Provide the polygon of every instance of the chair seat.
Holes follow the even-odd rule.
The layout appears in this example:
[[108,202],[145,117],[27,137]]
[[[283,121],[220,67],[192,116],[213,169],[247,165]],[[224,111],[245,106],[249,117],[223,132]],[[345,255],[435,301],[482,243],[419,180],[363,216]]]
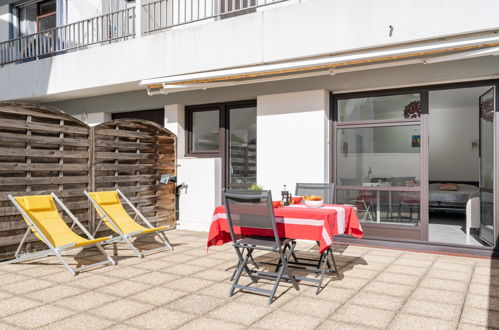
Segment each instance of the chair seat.
[[[245,245],[257,246],[270,247],[275,247],[275,238],[273,237],[256,236],[252,236],[250,237],[244,238],[237,241],[238,244]],[[292,239],[280,239],[280,242],[281,246],[291,243]]]

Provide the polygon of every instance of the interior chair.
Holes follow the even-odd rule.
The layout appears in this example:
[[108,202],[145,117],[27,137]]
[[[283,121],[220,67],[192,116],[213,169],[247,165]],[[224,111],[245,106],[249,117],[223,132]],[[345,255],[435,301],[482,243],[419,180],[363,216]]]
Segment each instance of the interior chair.
[[[104,237],[95,239],[73,214],[69,210],[56,195],[52,193],[51,195],[28,196],[14,197],[8,194],[8,197],[21,214],[28,227],[15,253],[15,258],[6,262],[9,263],[15,263],[25,261],[50,255],[54,255],[73,276],[84,270],[107,264],[117,264],[105,251],[100,244],[112,237]],[[64,259],[62,255],[67,249],[94,246],[105,256],[106,260],[83,266],[72,268]],[[34,233],[36,237],[47,245],[49,249],[37,252],[21,254],[21,250],[30,232]],[[60,206],[73,222],[70,228],[62,218],[56,206],[55,201]],[[75,225],[88,237],[85,238],[77,234],[72,230]]]
[[310,195],[314,195],[321,196],[326,204],[332,204],[334,200],[334,183],[296,183],[295,195],[298,196]]
[[[142,258],[145,255],[141,252],[132,244],[131,239],[135,238],[142,235],[155,233],[165,245],[158,248],[148,250],[147,253],[152,253],[165,250],[174,250],[164,232],[167,230],[167,226],[154,227],[118,188],[116,191],[84,192],[91,202],[101,218],[95,230],[95,234],[98,230],[102,222],[110,229],[118,235],[108,242],[125,242],[138,257]],[[121,203],[120,196],[135,213],[135,217],[132,219]],[[145,223],[147,227],[141,225],[134,220],[138,217]]]
[[[372,191],[359,191],[354,199],[353,197],[352,203],[355,207],[359,213],[363,213],[362,221],[370,220],[373,223],[374,219],[372,212],[374,202],[376,199]],[[341,183],[345,186],[349,186],[362,187],[362,183],[361,180],[353,178],[341,178]],[[349,193],[354,192],[355,191],[346,191]]]
[[[224,190],[224,199],[230,233],[238,259],[237,266],[232,278],[232,284],[229,291],[229,296],[233,295],[236,289],[255,292],[269,296],[268,304],[272,304],[277,288],[282,280],[290,281],[296,290],[299,290],[298,282],[292,274],[288,265],[288,260],[294,250],[296,242],[292,240],[279,238],[273,211],[271,191],[264,191]],[[278,272],[266,272],[248,268],[248,263],[251,259],[254,250],[262,250],[277,253],[279,257]],[[274,281],[273,289],[269,290],[247,285],[238,284],[244,271],[253,283],[257,283],[259,278],[263,278]],[[255,235],[255,230],[267,230],[272,232],[272,236],[261,236]]]
[[466,205],[466,234],[468,239],[470,236],[470,228],[480,228],[480,194],[477,192],[471,194],[470,195]]

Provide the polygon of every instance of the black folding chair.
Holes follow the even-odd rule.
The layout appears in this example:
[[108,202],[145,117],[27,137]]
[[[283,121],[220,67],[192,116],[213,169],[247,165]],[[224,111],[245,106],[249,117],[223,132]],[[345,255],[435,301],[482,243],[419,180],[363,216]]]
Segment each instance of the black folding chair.
[[334,183],[296,183],[295,196],[312,195],[317,195],[322,197],[325,203],[332,204],[334,199]]
[[[334,200],[334,183],[296,183],[295,194],[296,196],[313,195],[321,196],[326,204],[332,204]],[[329,248],[323,253],[322,253],[316,265],[316,270],[321,271],[321,278],[316,292],[319,293],[321,289],[323,277],[325,272],[325,267],[326,265],[330,272],[334,272],[340,277],[332,249],[333,248]],[[313,264],[305,263],[299,260],[311,261],[313,262],[317,260],[306,258],[298,258],[293,251],[292,256],[294,261],[288,261],[291,265],[314,266]],[[327,257],[329,255],[333,263],[333,267],[332,268]],[[317,242],[318,246],[319,242]]]
[[[279,238],[276,226],[273,210],[271,192],[267,191],[256,192],[252,191],[228,190],[224,190],[224,196],[227,215],[231,237],[238,257],[238,264],[232,278],[233,280],[229,293],[229,297],[234,294],[235,289],[247,290],[263,294],[269,296],[268,304],[272,303],[274,297],[281,280],[290,281],[296,290],[299,290],[298,283],[288,267],[288,258],[293,252],[296,242],[292,240]],[[279,264],[278,269],[275,273],[259,271],[254,269],[250,270],[247,263],[252,259],[252,254],[254,250],[262,250],[279,253]],[[254,284],[261,278],[275,281],[273,288],[270,290],[248,286],[238,284],[244,270]],[[245,235],[248,229],[263,229],[272,230],[274,236],[270,237]],[[234,227],[238,227],[242,230],[240,237],[235,235]]]

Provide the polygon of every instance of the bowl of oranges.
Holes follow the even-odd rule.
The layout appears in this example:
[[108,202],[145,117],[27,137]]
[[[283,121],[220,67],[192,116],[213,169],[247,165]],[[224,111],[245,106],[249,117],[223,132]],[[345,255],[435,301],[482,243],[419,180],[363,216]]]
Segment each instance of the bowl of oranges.
[[313,207],[317,208],[322,206],[324,203],[322,196],[312,195],[309,196],[305,195],[304,197],[303,195],[304,204],[308,207]]

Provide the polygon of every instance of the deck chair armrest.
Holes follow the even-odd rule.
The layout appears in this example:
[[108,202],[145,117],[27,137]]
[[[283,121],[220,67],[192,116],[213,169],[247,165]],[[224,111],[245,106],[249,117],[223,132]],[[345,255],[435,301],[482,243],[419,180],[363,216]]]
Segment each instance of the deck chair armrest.
[[57,247],[55,248],[59,251],[62,251],[72,247],[76,246],[76,243],[71,243],[69,244],[68,244]]

